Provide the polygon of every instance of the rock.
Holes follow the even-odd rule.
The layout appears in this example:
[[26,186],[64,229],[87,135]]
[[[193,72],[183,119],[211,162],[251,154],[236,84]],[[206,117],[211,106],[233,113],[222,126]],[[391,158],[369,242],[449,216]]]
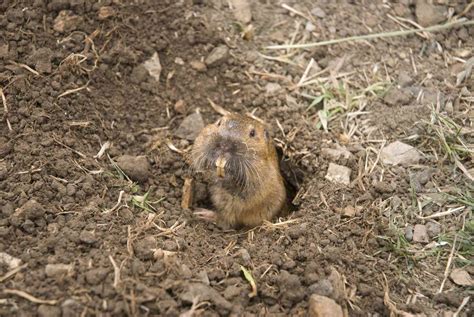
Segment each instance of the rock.
[[316,7],[311,10],[311,14],[317,17],[322,19],[325,18],[326,14],[325,11],[323,11],[320,7]]
[[413,98],[413,96],[410,92],[409,90],[397,88],[398,87],[391,87],[386,93],[383,98],[384,101],[390,106],[399,106],[408,105]]
[[180,294],[179,298],[180,297],[184,302],[191,303],[197,298],[201,301],[209,301],[213,303],[217,308],[222,309],[229,311],[232,309],[232,304],[223,297],[215,290],[211,287],[207,285],[200,283],[190,283],[188,286],[186,291]]
[[350,206],[346,206],[342,211],[343,216],[348,217],[352,217],[356,216],[361,209],[361,207],[360,206],[356,207]]
[[337,144],[335,149],[331,148],[322,148],[320,153],[324,156],[333,160],[338,160],[342,158],[345,159],[349,159],[354,157],[354,155],[344,147],[338,145]]
[[107,276],[109,273],[109,269],[103,268],[95,268],[97,269],[92,269],[87,272],[85,276],[86,282],[92,285],[96,285],[103,281]]
[[248,0],[232,0],[230,1],[234,9],[233,12],[235,19],[244,24],[246,24],[250,23],[252,19],[252,15],[250,3]]
[[131,179],[135,181],[141,182],[145,182],[149,178],[150,170],[151,166],[146,157],[147,156],[138,156],[124,155],[117,158],[117,164],[124,173]]
[[382,149],[381,154],[381,159],[384,164],[396,165],[403,164],[401,165],[417,164],[421,158],[421,156],[417,150],[413,147],[399,141],[394,141],[396,142],[391,143]]
[[426,0],[416,0],[416,7],[415,12],[417,19],[418,23],[425,27],[434,25],[444,21],[447,17],[447,11],[446,7],[437,5],[431,4]]
[[206,64],[200,61],[191,61],[190,64],[190,66],[194,69],[199,72],[204,72],[208,69],[207,68]]
[[427,229],[425,225],[418,224],[414,226],[413,239],[414,242],[421,243],[428,243],[429,241],[429,237],[427,231]]
[[43,217],[45,213],[45,211],[43,207],[40,203],[33,199],[32,199],[28,201],[21,207],[20,208],[19,213],[23,214],[27,219],[37,219]]
[[426,225],[427,229],[427,233],[429,237],[430,238],[434,238],[438,236],[441,232],[441,225],[438,223],[434,221],[429,221]]
[[0,59],[3,59],[8,57],[9,51],[9,44],[5,43],[4,44],[0,44]]
[[74,266],[71,264],[64,264],[58,263],[60,264],[47,264],[45,267],[45,274],[49,277],[59,278],[62,277],[72,274],[74,270]]
[[327,173],[325,177],[328,180],[335,183],[341,183],[339,184],[349,185],[350,183],[350,179],[351,169],[344,166],[338,165],[330,162]]
[[344,285],[344,281],[340,273],[333,267],[331,267],[330,270],[330,275],[328,276],[328,280],[331,284],[333,288],[333,291],[331,296],[330,297],[335,300],[340,301],[338,300],[343,300],[345,297]]
[[86,230],[81,231],[81,232],[79,237],[80,241],[86,244],[91,245],[98,241],[94,233]]
[[177,137],[191,141],[195,140],[196,138],[204,127],[204,122],[200,113],[195,112],[185,118],[177,129],[175,133]]
[[457,268],[458,269],[453,269],[453,270],[450,275],[450,277],[455,284],[462,286],[466,286],[471,287],[469,286],[474,286],[474,281],[466,270]]
[[162,69],[159,56],[157,52],[155,52],[150,59],[149,59],[143,63],[143,65],[150,75],[154,78],[156,82],[159,82]]
[[7,253],[3,252],[0,252],[0,265],[2,266],[6,266],[10,270],[14,269],[21,265],[21,259],[13,257]]
[[62,317],[74,317],[80,315],[80,313],[84,311],[83,307],[80,303],[75,300],[71,298],[69,298],[64,301],[61,305]]
[[310,297],[309,301],[308,316],[311,317],[342,317],[344,316],[342,308],[332,299],[324,296],[314,294]]
[[115,16],[116,13],[114,8],[110,6],[104,6],[99,8],[98,15],[99,20],[104,20],[110,17]]
[[214,66],[216,66],[225,62],[226,62],[229,56],[229,51],[228,47],[224,45],[220,45],[220,46],[215,47],[211,52],[206,58],[205,60],[205,64],[209,67]]
[[143,239],[136,242],[135,241],[134,247],[134,251],[137,257],[142,260],[148,260],[153,258],[153,256],[154,252],[157,247],[156,241],[155,237],[151,236],[148,236]]
[[51,61],[52,51],[48,48],[40,48],[34,52],[29,58],[30,62],[34,65],[35,70],[42,74],[48,74],[52,72],[52,65]]
[[265,90],[268,95],[274,94],[280,90],[281,90],[281,86],[277,83],[267,83],[265,87]]
[[183,114],[186,112],[186,106],[184,100],[181,99],[177,101],[174,106],[174,110],[178,113]]
[[413,240],[413,231],[414,229],[412,225],[407,225],[405,229],[405,236],[406,240],[410,242],[411,241]]
[[82,17],[73,14],[73,12],[69,10],[62,10],[55,19],[54,22],[53,29],[58,32],[63,33],[71,32],[75,30],[77,30],[78,26],[82,23],[83,19]]
[[61,311],[60,307],[49,305],[40,305],[37,310],[37,313],[38,317],[60,317],[61,315]]
[[306,31],[311,32],[315,31],[316,30],[316,26],[312,23],[309,21],[307,21],[305,28]]

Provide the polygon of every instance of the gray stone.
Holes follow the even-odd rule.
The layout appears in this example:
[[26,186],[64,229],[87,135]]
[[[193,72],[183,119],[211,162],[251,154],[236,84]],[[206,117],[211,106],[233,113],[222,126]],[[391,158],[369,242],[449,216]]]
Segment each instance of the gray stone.
[[274,94],[280,90],[281,90],[281,86],[277,83],[267,83],[265,87],[265,90],[267,94]]
[[91,245],[98,241],[94,233],[86,230],[81,231],[81,232],[79,237],[81,242]]
[[181,123],[177,129],[175,133],[177,137],[191,141],[195,140],[196,138],[204,127],[204,122],[200,113],[195,112],[185,118]]
[[414,164],[418,163],[421,158],[421,156],[417,150],[413,147],[399,141],[394,141],[396,142],[391,143],[382,149],[381,154],[381,159],[384,164],[397,165],[401,164],[404,165]]
[[124,155],[117,158],[117,164],[124,173],[132,180],[140,182],[145,182],[149,178],[151,166],[146,157],[147,156],[138,156]]
[[446,20],[447,10],[445,6],[440,6],[428,3],[428,0],[416,0],[416,8],[415,13],[419,24],[426,27],[431,25],[437,24]]
[[109,273],[109,269],[103,268],[95,268],[97,269],[92,269],[87,272],[85,276],[86,282],[92,285],[96,285],[103,281],[107,276]]
[[252,13],[250,3],[248,0],[232,0],[230,1],[234,9],[233,12],[235,19],[244,24],[247,24],[251,22],[252,18]]
[[320,7],[316,7],[311,10],[311,14],[317,17],[323,19],[321,18],[325,18],[326,14],[325,11],[323,11]]
[[309,301],[308,316],[311,317],[342,317],[344,316],[342,308],[332,299],[324,296],[314,294],[310,297]]
[[330,162],[327,173],[325,177],[328,180],[335,183],[341,183],[339,184],[349,185],[350,183],[350,179],[351,169],[347,167],[339,165]]
[[223,63],[228,59],[229,55],[229,51],[228,47],[224,45],[220,45],[220,46],[215,47],[211,52],[206,58],[205,60],[205,64],[209,67],[214,66],[216,66]]
[[427,232],[427,233],[430,238],[434,238],[440,234],[441,232],[441,225],[438,223],[434,221],[430,221],[426,224]]
[[56,264],[47,264],[45,267],[45,274],[49,277],[54,277],[56,278],[61,277],[72,274],[74,267],[72,264],[63,264],[60,263]]
[[413,231],[414,229],[412,225],[407,225],[407,227],[405,229],[405,237],[407,241],[412,241],[413,239]]
[[419,243],[427,243],[429,242],[429,238],[426,226],[425,225],[417,224],[416,226],[415,224],[413,235],[413,241]]

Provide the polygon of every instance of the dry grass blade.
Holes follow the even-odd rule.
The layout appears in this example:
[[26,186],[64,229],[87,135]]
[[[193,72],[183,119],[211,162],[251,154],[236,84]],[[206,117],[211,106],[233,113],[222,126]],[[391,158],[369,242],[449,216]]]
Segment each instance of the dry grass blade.
[[436,25],[425,28],[419,29],[411,29],[400,31],[386,32],[356,36],[331,40],[312,43],[301,44],[283,45],[277,45],[265,47],[268,49],[279,49],[310,48],[335,44],[339,43],[360,41],[365,40],[382,38],[391,37],[403,36],[419,32],[435,32],[450,28],[465,26],[474,25],[474,21],[468,20],[463,18],[449,23]]
[[25,299],[29,300],[29,301],[37,304],[56,305],[58,302],[58,300],[43,300],[35,297],[23,291],[18,290],[14,289],[4,289],[2,293],[16,295]]
[[208,100],[212,108],[218,113],[224,116],[230,113],[230,112],[226,110],[222,107],[215,104],[212,100],[208,98]]
[[120,205],[122,200],[122,198],[125,192],[123,190],[121,191],[120,191],[117,203],[110,209],[104,211],[104,213],[108,213],[112,212],[117,209]]
[[454,238],[453,243],[453,245],[448,259],[444,274],[444,277],[442,282],[438,291],[438,293],[442,293],[446,281],[449,275],[449,272],[453,258],[455,250],[457,239],[457,234]]
[[121,281],[120,274],[120,269],[115,261],[111,255],[109,255],[109,259],[114,269],[114,281],[113,286],[116,290]]
[[27,65],[22,63],[18,63],[13,61],[10,61],[10,63],[25,69],[30,72],[37,76],[41,76],[40,75],[38,72]]
[[5,281],[16,274],[17,273],[23,269],[27,267],[27,264],[22,264],[24,265],[19,266],[14,269],[11,270],[4,275],[5,276],[0,277],[0,283],[4,282]]
[[9,111],[5,96],[2,88],[0,88],[0,95],[2,99],[3,107],[4,105],[4,115],[6,119],[6,121],[9,131],[12,131],[12,127],[9,121],[8,117],[8,113]]

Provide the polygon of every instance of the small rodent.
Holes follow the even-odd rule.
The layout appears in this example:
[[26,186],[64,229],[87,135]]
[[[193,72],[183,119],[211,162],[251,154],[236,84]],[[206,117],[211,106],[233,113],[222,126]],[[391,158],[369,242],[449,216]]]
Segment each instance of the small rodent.
[[266,220],[270,220],[286,207],[287,197],[284,181],[280,171],[278,156],[272,140],[264,124],[253,118],[233,113],[229,113],[222,117],[216,122],[205,127],[196,139],[191,152],[191,163],[195,169],[209,173],[212,181],[210,192],[212,201],[217,211],[214,215],[218,224],[224,227],[254,227],[260,225]]

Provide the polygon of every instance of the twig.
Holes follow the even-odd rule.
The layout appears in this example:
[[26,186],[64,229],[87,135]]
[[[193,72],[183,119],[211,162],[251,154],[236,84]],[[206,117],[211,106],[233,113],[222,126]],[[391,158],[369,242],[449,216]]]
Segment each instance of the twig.
[[449,275],[449,271],[453,257],[455,249],[457,238],[457,234],[454,239],[452,248],[449,256],[444,274],[444,277],[439,290],[438,289],[438,293],[442,293],[445,283]]
[[8,112],[9,110],[7,105],[6,98],[5,96],[2,88],[0,88],[0,93],[2,100],[4,108],[4,113],[6,120],[7,125],[9,130],[11,131],[13,130],[8,118]]
[[301,12],[293,8],[286,4],[282,4],[281,6],[287,10],[306,19],[311,22],[312,22],[311,18],[307,16]]
[[77,88],[68,90],[60,94],[57,98],[60,98],[65,96],[82,90],[87,88],[89,84],[90,81],[88,81],[85,85]]
[[37,76],[41,76],[40,75],[38,72],[27,65],[26,64],[18,63],[14,61],[11,61],[9,62],[15,65],[23,68],[27,70]]
[[35,297],[23,291],[12,289],[5,289],[4,288],[3,293],[7,294],[11,294],[19,296],[32,302],[38,304],[42,304],[53,305],[57,304],[58,300],[43,300]]
[[111,144],[112,143],[108,141],[104,143],[101,147],[99,151],[94,157],[95,158],[100,159],[104,154],[106,150],[110,148]]
[[265,47],[268,49],[280,49],[303,48],[311,48],[321,46],[329,45],[346,42],[382,38],[400,36],[402,36],[420,32],[435,32],[450,28],[462,26],[474,25],[474,21],[468,20],[462,17],[462,19],[444,24],[440,24],[420,29],[410,29],[406,30],[389,32],[370,34],[358,36],[355,36],[337,39],[319,42],[303,44],[285,45],[276,45]]
[[453,208],[452,208],[446,211],[440,212],[427,216],[417,216],[418,219],[431,219],[438,218],[452,214],[456,212],[461,211],[465,209],[465,206],[459,206],[461,207]]
[[57,143],[66,148],[72,151],[81,157],[85,159],[86,157],[87,159],[87,156],[80,152],[70,147],[58,140],[54,137],[53,136],[53,140]]
[[0,277],[0,283],[1,283],[8,279],[23,269],[27,267],[27,264],[22,264],[24,265],[19,266],[12,270],[8,272],[2,277]]

